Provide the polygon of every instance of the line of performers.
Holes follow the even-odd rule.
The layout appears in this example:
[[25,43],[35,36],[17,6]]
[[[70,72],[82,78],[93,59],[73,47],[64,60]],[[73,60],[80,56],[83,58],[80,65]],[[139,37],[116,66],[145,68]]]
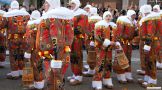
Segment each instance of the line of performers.
[[[143,5],[140,9],[140,15],[138,21],[135,20],[136,16],[136,12],[133,10],[128,10],[127,15],[118,17],[116,24],[113,22],[111,22],[113,18],[111,12],[108,11],[104,12],[103,17],[99,16],[97,13],[97,8],[88,5],[83,9],[79,8],[81,4],[79,0],[71,0],[69,4],[70,8],[60,7],[60,0],[45,0],[44,7],[44,12],[42,16],[38,10],[33,11],[31,15],[24,9],[19,9],[19,3],[16,1],[12,1],[9,12],[0,11],[0,66],[4,68],[5,62],[5,52],[7,47],[9,50],[9,55],[11,70],[11,72],[7,74],[7,79],[19,79],[21,76],[24,87],[33,87],[36,89],[40,89],[47,88],[47,90],[65,90],[64,86],[67,79],[71,85],[78,85],[83,83],[83,76],[93,76],[92,85],[93,90],[102,90],[103,85],[104,87],[111,89],[114,87],[111,76],[113,70],[116,74],[117,79],[120,83],[124,84],[128,83],[133,82],[133,79],[131,71],[131,64],[132,46],[134,39],[138,37],[139,39],[140,52],[141,70],[138,70],[138,73],[143,74],[144,78],[138,80],[141,85],[145,87],[153,87],[157,85],[157,68],[162,69],[162,36],[161,19],[162,13],[160,9],[159,5],[155,5],[152,12],[152,7],[149,5]],[[88,54],[87,59],[87,63],[89,67],[87,71],[83,71],[84,68],[83,63],[83,57],[82,46],[85,45]],[[69,66],[71,64],[71,70],[73,74],[65,79],[65,74]],[[113,49],[115,52],[115,56],[113,61],[112,59],[112,53]]]

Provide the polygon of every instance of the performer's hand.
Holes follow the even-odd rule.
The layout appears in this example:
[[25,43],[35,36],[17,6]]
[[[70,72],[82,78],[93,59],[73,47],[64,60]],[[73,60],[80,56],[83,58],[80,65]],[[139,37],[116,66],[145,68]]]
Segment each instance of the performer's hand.
[[116,48],[118,50],[122,50],[122,48],[120,42],[115,42]]
[[112,42],[108,39],[105,39],[103,43],[104,48],[105,47],[108,47],[111,43]]
[[93,41],[91,41],[90,44],[90,46],[94,47],[95,46],[95,42]]
[[121,46],[120,42],[115,42],[116,47],[117,46]]

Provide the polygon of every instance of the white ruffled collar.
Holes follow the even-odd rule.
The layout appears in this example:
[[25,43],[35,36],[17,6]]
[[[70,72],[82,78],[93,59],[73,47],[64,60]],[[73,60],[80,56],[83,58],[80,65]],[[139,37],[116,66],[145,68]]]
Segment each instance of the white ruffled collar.
[[153,18],[158,19],[156,18],[161,18],[159,13],[151,12],[150,14],[144,17],[139,21],[139,25],[141,26],[143,22],[150,20],[149,18]]
[[117,22],[123,22],[131,24],[133,24],[131,20],[126,16],[120,16],[117,20]]
[[20,10],[15,9],[15,10],[10,11],[4,14],[4,15],[2,16],[7,17],[20,16],[22,16],[30,15],[28,12]]
[[98,28],[96,27],[100,26],[108,27],[109,24],[104,20],[102,20],[100,21],[95,24],[95,28]]
[[95,28],[99,27],[100,26],[109,27],[107,26],[112,26],[114,28],[118,26],[113,22],[108,22],[104,20],[102,20],[100,21],[95,24]]
[[74,16],[85,15],[89,16],[88,15],[88,13],[84,10],[80,8],[79,8],[75,11],[74,12]]
[[0,11],[0,15],[2,15],[6,13],[5,11],[1,10]]
[[32,20],[28,21],[28,25],[37,24],[39,24],[41,21],[41,19],[36,19],[38,20]]
[[49,11],[41,18],[45,19],[50,18],[65,19],[73,19],[74,16],[73,11],[67,8],[63,7],[58,7],[60,8],[56,8]]
[[92,16],[88,19],[93,20],[102,20],[102,17],[98,15],[93,15],[95,16]]

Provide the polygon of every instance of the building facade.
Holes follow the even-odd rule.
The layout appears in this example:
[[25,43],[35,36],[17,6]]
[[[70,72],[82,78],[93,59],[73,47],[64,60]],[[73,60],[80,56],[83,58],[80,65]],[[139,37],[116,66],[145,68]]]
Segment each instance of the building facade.
[[[80,0],[82,4],[82,6],[84,6],[88,3],[93,4],[99,7],[106,7],[110,6],[112,8],[116,8],[120,10],[122,9],[126,9],[131,5],[135,6],[133,5],[135,5],[139,7],[145,4],[148,4],[155,5],[156,3],[162,5],[162,0]],[[43,4],[45,0],[16,0],[19,1],[21,5],[25,5],[27,8],[28,9],[30,5],[33,5],[37,8],[41,8],[41,7]],[[61,0],[61,4],[64,6],[68,5],[66,4],[71,0]]]
[[[41,8],[43,4],[45,1],[46,0],[17,0],[20,4],[26,6],[27,8],[28,9],[30,5],[33,5],[37,8]],[[67,4],[66,3],[70,0],[61,0],[61,3],[63,6]]]
[[93,4],[91,3],[96,4],[94,5],[101,7],[99,6],[105,7],[110,6],[112,8],[116,8],[120,10],[121,9],[126,9],[130,6],[133,5],[131,6],[135,6],[139,7],[145,4],[152,4],[150,5],[161,4],[162,2],[162,0],[81,0],[82,4],[85,5],[88,3]]

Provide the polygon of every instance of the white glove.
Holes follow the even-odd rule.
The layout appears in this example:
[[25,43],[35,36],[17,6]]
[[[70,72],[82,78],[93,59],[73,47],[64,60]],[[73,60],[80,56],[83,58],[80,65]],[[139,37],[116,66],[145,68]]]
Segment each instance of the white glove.
[[35,32],[37,29],[38,28],[34,28]]
[[151,50],[151,46],[146,45],[145,44],[143,49],[147,51],[150,51]]
[[25,52],[24,56],[26,59],[30,59],[31,57],[31,53],[29,53]]
[[117,46],[121,46],[120,42],[115,42],[116,47]]
[[122,48],[120,42],[116,42],[115,45],[119,47],[115,50],[122,50]]
[[6,55],[9,55],[10,51],[9,53],[9,50],[6,50]]
[[5,37],[7,34],[5,30],[4,35]]
[[92,41],[89,43],[91,44],[89,45],[94,47],[95,46],[95,42],[93,41]]
[[108,39],[105,39],[103,43],[104,48],[105,47],[108,47],[111,43],[112,42]]

